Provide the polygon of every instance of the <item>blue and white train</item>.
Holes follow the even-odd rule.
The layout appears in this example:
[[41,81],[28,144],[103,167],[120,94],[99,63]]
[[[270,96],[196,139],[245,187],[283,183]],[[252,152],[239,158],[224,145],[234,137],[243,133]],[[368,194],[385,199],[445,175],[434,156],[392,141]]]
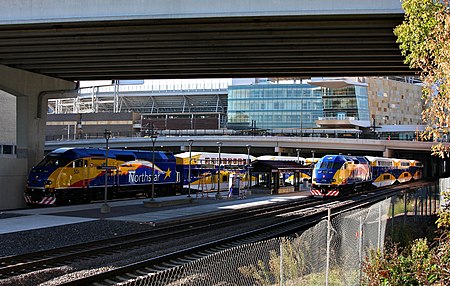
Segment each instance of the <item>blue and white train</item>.
[[367,190],[376,187],[381,187],[421,179],[423,175],[423,165],[420,161],[414,160],[387,158],[382,157],[360,156],[338,155],[326,155],[317,162],[313,170],[312,179],[311,194],[316,197],[332,197],[344,195],[362,190]]

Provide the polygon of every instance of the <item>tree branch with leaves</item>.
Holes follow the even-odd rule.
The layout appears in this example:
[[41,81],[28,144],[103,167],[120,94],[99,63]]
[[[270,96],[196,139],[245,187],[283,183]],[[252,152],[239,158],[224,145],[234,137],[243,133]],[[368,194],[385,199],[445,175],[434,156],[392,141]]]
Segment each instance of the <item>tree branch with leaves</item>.
[[[424,108],[422,114],[422,119],[428,125],[422,135],[422,139],[439,141],[450,133],[450,0],[402,0],[402,6],[405,12],[405,19],[402,24],[396,27],[394,31],[402,53],[405,57],[405,63],[409,65],[412,69],[417,69],[423,84],[423,92]],[[450,156],[450,145],[439,143],[432,147],[432,153],[441,157]]]

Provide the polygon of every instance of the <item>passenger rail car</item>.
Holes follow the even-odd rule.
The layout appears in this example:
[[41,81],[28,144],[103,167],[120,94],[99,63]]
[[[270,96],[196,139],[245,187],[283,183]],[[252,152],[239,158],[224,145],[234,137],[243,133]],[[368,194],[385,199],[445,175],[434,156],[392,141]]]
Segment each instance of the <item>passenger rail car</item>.
[[[186,152],[175,155],[177,161],[178,171],[181,173],[183,188],[188,188],[189,184],[188,178],[189,168],[189,157],[191,160],[191,181],[190,183],[191,189],[199,191],[209,191],[218,189],[218,181],[220,184],[220,190],[228,190],[230,178],[237,175],[241,178],[241,183],[243,187],[247,187],[249,181],[248,174],[248,158],[250,162],[254,161],[255,157],[245,154],[221,153],[220,171],[220,178],[218,178],[218,170],[219,158],[218,153],[200,152]],[[252,184],[257,180],[255,179],[251,180]]]
[[105,177],[105,171],[108,169],[107,179],[108,193],[109,198],[115,197],[127,191],[143,191],[148,194],[153,180],[156,194],[173,193],[180,189],[179,175],[176,171],[176,159],[172,153],[162,152],[154,152],[155,161],[153,165],[153,153],[145,151],[121,150],[108,150],[108,167],[105,169],[105,161],[106,150],[94,148],[60,148],[50,153],[36,166],[32,168],[28,178],[24,195],[27,204],[48,205],[78,202],[87,202],[104,197]]
[[321,158],[316,165],[313,171],[311,194],[317,197],[323,197],[343,195],[361,190],[392,185],[398,183],[402,183],[422,178],[423,166],[421,162],[416,160],[410,160],[368,156],[364,157],[340,155],[328,155]]

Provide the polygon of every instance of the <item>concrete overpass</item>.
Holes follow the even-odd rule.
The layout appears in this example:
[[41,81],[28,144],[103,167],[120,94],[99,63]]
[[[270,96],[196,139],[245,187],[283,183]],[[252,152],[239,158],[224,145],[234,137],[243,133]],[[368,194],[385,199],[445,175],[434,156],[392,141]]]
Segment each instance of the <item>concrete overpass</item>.
[[2,0],[0,4],[0,89],[17,96],[17,159],[0,160],[0,196],[8,199],[0,201],[0,209],[22,204],[22,192],[27,170],[43,156],[46,113],[46,100],[51,97],[73,97],[79,80],[116,79],[243,77],[285,77],[381,75],[409,75],[414,73],[403,63],[392,29],[402,21],[403,13],[398,0],[320,0],[227,0],[43,0]]
[[230,0],[226,1],[194,0],[78,0],[74,1],[48,0],[5,0],[0,2],[0,64],[67,80],[122,79],[233,77],[288,77],[378,75],[409,75],[414,73],[405,66],[392,31],[404,18],[399,0],[344,0],[340,1],[328,0]]
[[[169,150],[176,153],[187,149],[188,143],[188,139],[194,139],[193,147],[196,151],[207,150],[214,152],[217,148],[217,142],[221,141],[223,144],[222,150],[225,152],[240,153],[247,153],[246,145],[250,144],[254,154],[268,154],[279,153],[279,155],[296,154],[296,149],[300,148],[303,152],[310,154],[312,149],[317,153],[349,153],[363,155],[373,155],[391,157],[395,154],[399,155],[407,153],[422,153],[429,156],[433,142],[410,141],[388,140],[356,139],[309,137],[262,136],[232,136],[222,135],[220,136],[158,136],[156,143],[157,149],[162,150]],[[45,143],[45,151],[50,151],[58,148],[69,147],[88,147],[105,148],[105,139],[89,139],[85,140],[50,141]],[[150,138],[140,137],[124,137],[122,138],[111,138],[108,145],[112,148],[126,148],[149,149],[152,145]]]

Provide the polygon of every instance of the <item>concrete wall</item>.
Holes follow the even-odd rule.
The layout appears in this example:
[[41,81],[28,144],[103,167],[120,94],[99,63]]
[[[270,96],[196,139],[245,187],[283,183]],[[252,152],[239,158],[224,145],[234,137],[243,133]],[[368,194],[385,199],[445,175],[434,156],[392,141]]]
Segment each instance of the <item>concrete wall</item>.
[[0,128],[0,145],[5,144],[16,145],[16,98],[12,95],[0,90],[0,123],[1,121]]
[[27,158],[20,159],[14,158],[0,158],[0,211],[9,209],[18,208],[26,206],[23,196],[23,190],[24,190],[27,177]]
[[[16,129],[15,137],[17,149],[17,158],[0,158],[0,208],[15,208],[24,206],[23,195],[24,188],[29,169],[40,161],[44,154],[45,127],[47,107],[47,100],[49,96],[62,97],[68,92],[73,98],[72,92],[77,88],[75,83],[28,72],[0,65],[0,89],[9,93],[15,96],[16,104],[14,110],[10,106],[6,107],[14,114],[13,118],[16,123]],[[0,94],[0,99],[9,99],[9,95]],[[0,126],[5,126],[9,131],[8,123],[0,122]]]
[[[9,155],[4,155],[0,154],[0,211],[3,210],[21,207],[25,207],[25,202],[23,198],[23,191],[25,187],[27,170],[27,159],[8,158]],[[16,97],[10,94],[0,90],[0,144],[16,145]]]
[[225,17],[234,16],[270,16],[293,15],[317,15],[340,14],[394,14],[403,13],[400,0],[338,0],[226,0],[132,0],[1,0],[0,5],[0,24],[28,23],[49,22],[80,21],[128,19],[171,18]]

